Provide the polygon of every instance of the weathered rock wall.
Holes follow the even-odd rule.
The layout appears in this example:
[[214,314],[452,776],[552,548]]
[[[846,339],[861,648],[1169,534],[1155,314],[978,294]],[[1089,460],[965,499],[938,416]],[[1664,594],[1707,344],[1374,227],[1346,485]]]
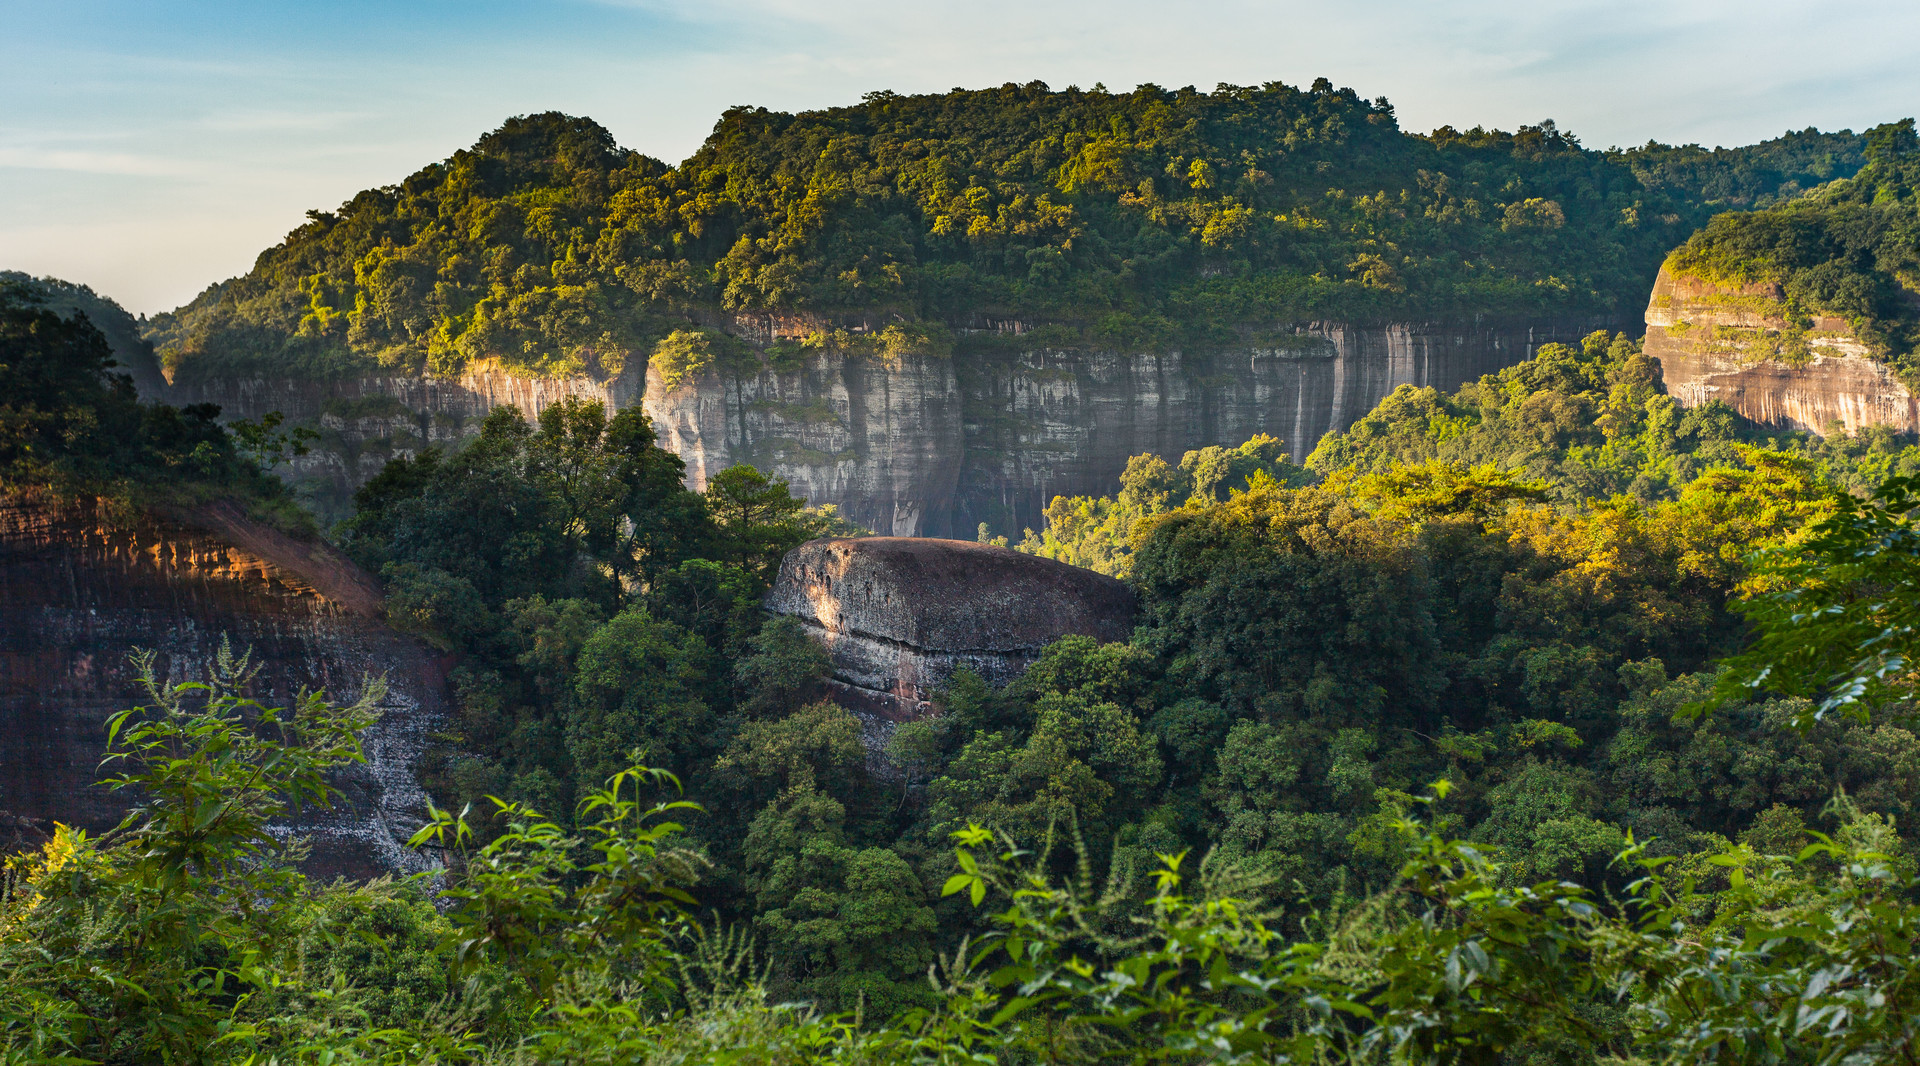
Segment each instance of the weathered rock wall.
[[289,828],[313,839],[312,870],[357,876],[422,867],[423,859],[401,846],[423,817],[425,796],[416,782],[415,766],[445,711],[444,664],[431,649],[382,625],[379,585],[325,545],[295,540],[223,504],[114,520],[92,505],[53,505],[35,498],[0,498],[0,808],[10,823],[48,826],[54,820],[98,830],[119,820],[125,798],[96,786],[109,714],[143,700],[127,655],[136,647],[156,650],[160,669],[174,677],[201,676],[224,635],[264,665],[253,695],[264,701],[287,701],[303,686],[324,689],[336,698],[355,698],[366,675],[386,674],[391,688],[383,717],[364,738],[367,763],[343,772],[344,805],[303,816]]
[[1049,644],[1067,634],[1082,634],[1107,642],[1127,639],[1133,626],[1134,596],[1125,583],[1056,561],[974,542],[925,538],[873,537],[815,539],[788,552],[764,604],[770,612],[796,617],[828,650],[842,699],[859,709],[899,722],[928,712],[931,693],[964,666],[999,686],[1017,677]]
[[1792,329],[1779,287],[1765,283],[1741,286],[1717,284],[1662,268],[1646,310],[1646,353],[1659,361],[1666,388],[1683,405],[1694,406],[1716,399],[1750,419],[1765,425],[1824,434],[1836,425],[1851,433],[1870,425],[1887,425],[1904,432],[1920,431],[1920,403],[1883,364],[1874,361],[1843,318],[1819,317],[1805,330]]
[[239,378],[175,384],[142,395],[174,404],[218,403],[225,418],[255,418],[272,411],[282,412],[289,423],[317,428],[322,437],[307,455],[294,458],[283,471],[329,520],[345,516],[352,491],[375,475],[393,457],[412,454],[429,445],[449,445],[477,432],[489,411],[503,404],[513,404],[530,417],[568,396],[599,400],[617,409],[637,402],[642,379],[634,374],[603,381],[587,376],[551,379],[526,377],[495,368],[481,368],[453,378],[409,375],[367,376],[325,380],[286,378]]
[[[1066,351],[1019,346],[1016,323],[974,323],[998,344],[963,343],[956,355],[906,354],[891,358],[815,349],[795,366],[711,371],[674,391],[637,361],[615,379],[529,380],[491,369],[454,378],[372,377],[326,382],[251,379],[172,388],[168,402],[215,402],[231,417],[255,417],[272,409],[322,429],[322,444],[292,470],[330,519],[344,514],[348,494],[392,456],[473,433],[492,405],[514,402],[528,415],[568,395],[602,399],[619,408],[641,402],[669,447],[685,458],[693,488],[733,463],[748,462],[783,478],[814,503],[834,503],[851,519],[882,534],[971,537],[981,521],[1006,534],[1037,524],[1054,494],[1108,494],[1129,456],[1150,450],[1175,459],[1185,450],[1271,433],[1303,458],[1327,432],[1346,428],[1401,383],[1448,389],[1523,360],[1542,342],[1570,341],[1611,323],[1559,321],[1529,325],[1437,324],[1360,328],[1325,323],[1285,328],[1264,340],[1211,351]],[[821,327],[811,319],[758,315],[713,322],[761,344]]]

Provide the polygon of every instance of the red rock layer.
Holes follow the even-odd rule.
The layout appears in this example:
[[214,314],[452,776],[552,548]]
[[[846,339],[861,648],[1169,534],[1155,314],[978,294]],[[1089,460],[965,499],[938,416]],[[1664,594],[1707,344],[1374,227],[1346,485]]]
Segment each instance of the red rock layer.
[[200,676],[223,636],[264,664],[254,695],[264,701],[285,701],[304,686],[352,699],[368,675],[386,674],[392,687],[385,716],[365,737],[369,763],[341,774],[347,804],[335,811],[310,813],[288,828],[313,838],[315,871],[357,875],[420,867],[425,861],[401,847],[425,805],[414,768],[445,709],[445,665],[429,647],[382,624],[378,582],[322,543],[302,541],[247,517],[238,507],[223,503],[117,517],[94,502],[57,505],[41,498],[0,497],[0,814],[10,825],[46,827],[54,820],[98,830],[119,820],[125,798],[97,786],[106,717],[142,698],[128,656],[135,647],[155,649],[161,668],[175,677]]

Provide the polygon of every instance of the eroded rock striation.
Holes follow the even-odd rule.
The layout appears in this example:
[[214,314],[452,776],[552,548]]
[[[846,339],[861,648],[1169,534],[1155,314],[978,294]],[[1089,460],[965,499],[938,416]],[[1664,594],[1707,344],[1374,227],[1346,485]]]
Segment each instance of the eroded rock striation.
[[1718,399],[1751,420],[1765,425],[1824,434],[1836,426],[1850,433],[1871,425],[1887,425],[1904,432],[1920,431],[1920,403],[1852,332],[1847,320],[1829,315],[1814,318],[1809,328],[1797,328],[1787,313],[1781,288],[1773,283],[1721,284],[1662,268],[1646,310],[1645,353],[1659,361],[1666,388],[1682,405],[1693,406]]
[[414,771],[446,709],[445,664],[431,648],[384,625],[379,584],[331,548],[287,536],[224,503],[116,519],[94,504],[61,504],[19,496],[0,499],[0,809],[9,825],[49,827],[53,819],[91,829],[108,827],[120,818],[126,798],[96,786],[109,714],[144,701],[127,655],[135,647],[154,649],[162,672],[176,678],[202,675],[224,636],[263,665],[253,695],[264,702],[287,701],[302,687],[323,689],[338,699],[355,698],[366,676],[385,674],[390,687],[383,717],[363,738],[367,762],[341,773],[345,802],[333,811],[308,812],[286,828],[314,842],[309,868],[321,874],[361,876],[423,868],[426,860],[402,846],[426,808]]
[[[1303,459],[1325,433],[1346,428],[1401,383],[1450,389],[1526,359],[1544,342],[1571,341],[1612,322],[1438,323],[1359,327],[1337,323],[1285,324],[1261,337],[1211,350],[1065,350],[1023,344],[1027,322],[982,320],[960,328],[961,343],[952,354],[909,352],[882,356],[817,346],[795,361],[710,367],[673,390],[638,357],[612,378],[538,379],[485,368],[448,378],[403,375],[332,380],[240,379],[175,385],[153,397],[173,403],[218,402],[228,417],[255,417],[273,410],[321,430],[322,441],[290,469],[330,518],[343,516],[350,494],[390,457],[469,436],[496,404],[513,403],[529,416],[566,397],[600,399],[616,409],[642,403],[666,446],[686,460],[691,488],[734,463],[750,463],[786,480],[812,503],[835,503],[846,517],[883,535],[972,537],[980,521],[1005,534],[1036,526],[1053,495],[1108,494],[1129,456],[1150,451],[1175,459],[1186,450],[1272,433]],[[743,313],[709,323],[761,346],[843,328],[866,336],[885,323]]]
[[348,516],[352,492],[374,476],[392,457],[413,455],[429,445],[450,446],[478,432],[487,414],[497,406],[512,404],[530,419],[548,406],[569,398],[598,400],[615,410],[639,402],[642,376],[538,378],[483,365],[456,376],[392,374],[320,379],[284,377],[244,377],[173,383],[158,389],[141,388],[143,398],[177,405],[212,403],[221,406],[223,419],[256,418],[277,410],[292,424],[316,428],[321,436],[306,455],[292,458],[281,473],[300,488],[326,521]]
[[789,551],[765,606],[774,613],[794,616],[829,649],[838,695],[855,708],[898,722],[929,713],[932,691],[965,666],[996,685],[1014,679],[1054,640],[1076,633],[1107,642],[1127,639],[1133,624],[1134,596],[1124,583],[1088,570],[1008,549],[973,542],[925,538],[820,538]]

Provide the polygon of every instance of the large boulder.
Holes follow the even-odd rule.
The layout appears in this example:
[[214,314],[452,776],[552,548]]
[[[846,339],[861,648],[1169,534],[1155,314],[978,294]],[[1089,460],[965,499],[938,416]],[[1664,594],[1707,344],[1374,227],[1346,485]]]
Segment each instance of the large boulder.
[[1124,583],[1088,570],[1009,549],[967,541],[904,537],[820,538],[789,551],[765,606],[774,613],[794,616],[830,650],[836,689],[844,702],[899,722],[931,712],[931,692],[964,666],[999,685],[1020,674],[1050,642],[1074,633],[1105,641],[1126,640],[1133,626],[1134,596]]

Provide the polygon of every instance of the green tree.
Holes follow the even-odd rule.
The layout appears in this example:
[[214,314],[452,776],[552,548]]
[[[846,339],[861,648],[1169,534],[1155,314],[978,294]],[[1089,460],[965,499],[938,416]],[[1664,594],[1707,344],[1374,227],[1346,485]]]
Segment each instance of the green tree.
[[566,720],[566,740],[577,780],[583,788],[604,780],[632,761],[630,754],[637,751],[649,760],[671,767],[684,767],[712,745],[712,710],[702,696],[710,655],[703,640],[672,623],[656,620],[642,608],[628,608],[599,628],[584,643],[577,658],[573,707]]

